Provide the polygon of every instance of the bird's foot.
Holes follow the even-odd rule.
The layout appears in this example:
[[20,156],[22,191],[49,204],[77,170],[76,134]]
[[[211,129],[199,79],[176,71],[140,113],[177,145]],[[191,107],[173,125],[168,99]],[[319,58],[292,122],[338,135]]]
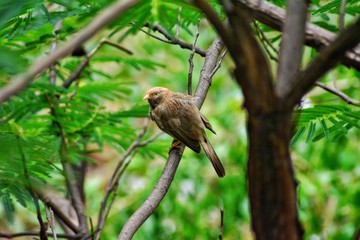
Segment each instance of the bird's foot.
[[182,142],[176,139],[174,139],[172,143],[172,144],[169,149],[169,154],[173,149],[178,151],[182,149],[183,145],[182,147]]

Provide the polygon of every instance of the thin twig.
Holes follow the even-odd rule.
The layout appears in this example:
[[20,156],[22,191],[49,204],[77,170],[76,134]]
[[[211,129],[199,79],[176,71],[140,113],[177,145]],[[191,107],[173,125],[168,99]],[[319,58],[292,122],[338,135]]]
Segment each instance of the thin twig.
[[[62,27],[63,20],[61,18],[55,25],[53,33],[55,38],[54,39],[52,42],[50,49],[50,54],[54,52],[57,48],[57,31],[59,31]],[[56,68],[55,70],[56,65],[55,63],[50,66],[50,71],[49,76],[50,84],[55,85],[56,83]],[[60,11],[64,9],[63,8],[65,7],[61,6]]]
[[101,40],[102,45],[103,44],[106,44],[116,48],[130,55],[133,55],[133,52],[126,48],[122,46],[117,43],[110,41],[108,39],[105,39]]
[[222,240],[223,238],[224,221],[224,210],[222,209],[220,209],[220,229],[219,236],[219,240]]
[[345,13],[346,5],[346,0],[341,0],[341,3],[339,11],[339,18],[338,20],[339,30],[342,31],[345,29],[344,24]]
[[194,65],[193,62],[193,56],[194,58],[196,44],[199,36],[199,27],[200,19],[198,19],[198,23],[196,27],[194,41],[192,45],[192,50],[188,60],[189,64],[188,79],[188,95],[192,95],[192,78]]
[[96,47],[87,55],[86,55],[84,59],[78,66],[75,70],[65,82],[64,82],[62,86],[65,88],[69,88],[73,82],[79,78],[81,76],[80,75],[88,64],[91,59],[100,48],[105,44],[115,47],[120,50],[130,55],[133,54],[131,51],[123,47],[116,43],[110,41],[106,39],[102,39]]
[[55,225],[54,213],[50,207],[47,207],[48,211],[46,211],[46,217],[50,225],[50,227],[54,240],[57,240],[57,236],[56,232]]
[[224,58],[225,57],[227,53],[227,49],[225,49],[221,54],[216,65],[210,75],[210,78],[214,78],[213,77],[218,70],[219,69],[220,69],[222,63]]
[[[177,37],[170,34],[166,29],[159,25],[155,25],[145,24],[145,27],[147,27],[154,31],[156,31],[162,34],[168,41],[165,40],[157,37],[143,30],[142,32],[143,32],[147,34],[152,37],[156,38],[156,39],[169,44],[178,45],[182,48],[190,50],[192,50],[192,44],[185,41],[180,38]],[[200,56],[205,57],[206,55],[206,51],[202,50],[201,48],[195,47],[195,53],[199,54]]]
[[79,233],[80,231],[76,225],[64,214],[60,207],[55,204],[48,196],[44,195],[41,191],[37,191],[37,194],[42,202],[49,208],[51,208],[54,213],[59,220],[61,221],[75,233]]
[[[117,194],[118,184],[120,178],[123,174],[129,164],[132,157],[136,152],[138,148],[143,147],[155,140],[161,133],[156,134],[147,140],[143,142],[141,141],[145,134],[149,123],[149,119],[146,119],[142,130],[137,137],[121,157],[118,162],[107,186],[105,195],[102,200],[99,213],[95,239],[100,239],[101,233],[106,219],[110,211],[113,202]],[[109,202],[110,195],[111,198]]]
[[261,43],[262,43],[263,47],[267,53],[270,58],[276,62],[278,62],[278,58],[275,56],[274,55],[268,48],[269,46],[278,56],[278,51],[273,45],[267,38],[264,33],[260,28],[256,22],[257,21],[253,21],[255,28],[255,30]]
[[358,100],[350,98],[349,96],[339,90],[331,88],[324,84],[320,82],[316,82],[315,85],[320,87],[325,90],[335,95],[336,95],[342,99],[347,103],[353,105],[360,106],[360,102]]

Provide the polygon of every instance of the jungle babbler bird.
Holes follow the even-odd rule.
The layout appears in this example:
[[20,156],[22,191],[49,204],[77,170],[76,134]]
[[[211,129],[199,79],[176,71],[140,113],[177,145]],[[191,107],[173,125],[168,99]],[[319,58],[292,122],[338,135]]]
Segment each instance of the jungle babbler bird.
[[161,130],[183,143],[195,152],[199,153],[201,149],[200,144],[219,177],[225,177],[225,170],[220,160],[206,136],[205,129],[206,128],[215,133],[210,123],[194,104],[195,100],[193,96],[186,95],[181,93],[173,92],[166,88],[162,87],[154,87],[147,92],[143,99],[148,101],[150,106],[150,117],[157,125]]

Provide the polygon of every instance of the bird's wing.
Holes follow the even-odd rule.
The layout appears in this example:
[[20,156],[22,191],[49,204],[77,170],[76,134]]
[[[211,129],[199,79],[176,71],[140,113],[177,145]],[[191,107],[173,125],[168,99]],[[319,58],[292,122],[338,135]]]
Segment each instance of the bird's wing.
[[206,128],[208,129],[215,134],[217,133],[213,130],[212,126],[206,117],[199,111],[201,118]]
[[201,148],[200,149],[199,138],[197,132],[198,130],[196,125],[193,120],[197,118],[193,116],[197,113],[193,109],[194,106],[185,102],[179,101],[175,98],[168,102],[168,104],[161,106],[161,110],[160,119],[159,119],[163,127],[163,130],[174,137],[182,142],[187,146],[196,152],[200,152]]

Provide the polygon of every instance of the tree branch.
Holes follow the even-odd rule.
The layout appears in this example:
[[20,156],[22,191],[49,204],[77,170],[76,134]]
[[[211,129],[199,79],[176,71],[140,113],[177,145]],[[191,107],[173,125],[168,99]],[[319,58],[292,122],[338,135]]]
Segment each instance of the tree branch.
[[[245,15],[242,9],[233,5],[234,4],[230,1],[223,0],[223,7],[229,19],[230,27],[224,25],[217,14],[207,2],[203,0],[193,0],[194,4],[205,14],[207,18],[212,24],[224,42],[235,64],[235,73],[237,81],[241,85],[245,100],[245,107],[248,104],[253,104],[253,107],[247,107],[248,111],[258,111],[258,109],[268,109],[273,106],[274,98],[271,76],[269,69],[269,64],[255,38],[249,24],[249,20]],[[259,101],[246,101],[251,99],[256,99]],[[263,69],[262,71],[258,71],[257,69]]]
[[[34,232],[31,231],[27,232],[22,232],[10,234],[6,233],[1,233],[0,231],[0,237],[3,238],[9,239],[21,237],[28,236],[32,236],[37,237],[39,236],[39,232]],[[68,234],[57,234],[58,239],[59,238],[70,239],[79,239],[81,236],[78,234],[74,235]],[[45,236],[49,237],[53,237],[52,233],[50,232],[49,232],[45,234],[47,235]]]
[[188,95],[192,95],[192,78],[194,65],[193,63],[193,59],[195,52],[196,45],[199,35],[199,21],[201,20],[198,20],[198,25],[196,27],[194,41],[192,45],[192,50],[188,60],[189,64],[188,79]]
[[296,81],[289,83],[289,86],[286,87],[287,91],[282,92],[280,96],[284,99],[287,99],[286,103],[290,108],[300,101],[301,97],[310,89],[317,80],[329,70],[335,66],[343,57],[345,52],[350,49],[354,48],[360,41],[360,17],[355,22],[345,30],[339,34],[338,38],[328,47],[322,50],[319,54],[304,70],[300,72],[296,78]]
[[[234,4],[246,10],[251,14],[252,18],[253,17],[264,24],[278,31],[282,31],[282,27],[285,20],[285,10],[267,1],[263,0],[260,1],[256,0],[236,0]],[[335,34],[316,25],[306,22],[305,39],[305,44],[309,46],[314,48],[319,51],[323,48],[327,46],[334,40],[336,36]],[[352,50],[347,52],[343,59],[342,59],[341,63],[347,66],[352,67],[360,71],[360,45]]]
[[70,40],[61,47],[54,52],[45,57],[39,58],[25,73],[15,76],[11,82],[4,87],[0,89],[0,104],[9,99],[10,97],[26,87],[36,76],[41,73],[54,64],[60,59],[71,53],[74,49],[80,46],[87,40],[97,33],[98,31],[117,18],[127,10],[135,5],[139,0],[119,0],[112,4],[108,7],[98,15],[87,25],[81,30]]
[[316,82],[315,85],[331,93],[336,95],[342,99],[347,103],[353,105],[360,106],[360,102],[357,100],[350,98],[349,96],[342,92],[337,89],[335,89],[331,88],[324,84],[320,82]]
[[[184,150],[184,146],[182,143],[182,147],[178,149],[173,148],[169,153],[168,159],[166,163],[163,171],[154,189],[147,199],[128,220],[121,231],[118,238],[122,240],[131,239],[136,232],[146,220],[156,209],[166,194],[171,184],[174,177],[182,155]],[[207,51],[203,68],[202,69],[199,83],[195,95],[197,98],[196,106],[200,108],[205,99],[209,86],[210,88],[211,82],[210,75],[217,63],[217,60],[221,52],[223,45],[220,39],[217,37]]]
[[[180,47],[185,49],[192,50],[193,48],[193,44],[189,43],[186,42],[177,36],[172,36],[166,29],[159,25],[155,25],[153,26],[149,24],[146,24],[145,27],[147,27],[154,31],[157,31],[163,35],[168,41],[166,41],[148,33],[146,31],[142,31],[145,33],[161,41],[171,44],[175,45],[179,45]],[[195,53],[199,54],[200,56],[205,57],[207,52],[198,47],[195,47]]]
[[302,57],[302,52],[305,33],[305,26],[307,15],[307,9],[308,7],[307,0],[299,0],[295,1],[289,0],[287,2],[288,5],[286,13],[286,17],[282,35],[277,74],[277,80],[275,88],[276,94],[280,94],[289,83],[288,82],[294,81],[295,74],[299,71]]
[[42,192],[38,190],[37,189],[37,194],[43,203],[48,207],[52,209],[58,219],[60,220],[75,233],[79,233],[80,231],[76,225],[66,216],[60,207],[53,201],[52,201],[50,197],[46,195]]
[[65,88],[69,88],[74,81],[79,78],[81,73],[82,73],[85,68],[89,63],[91,59],[100,48],[105,44],[107,44],[120,50],[130,55],[132,55],[132,52],[116,43],[114,43],[106,39],[102,39],[96,47],[87,55],[86,55],[84,59],[78,66],[75,70],[69,77],[62,85]]
[[339,11],[339,17],[338,22],[339,30],[342,31],[344,30],[345,26],[344,22],[345,14],[346,4],[346,0],[341,0],[341,3]]

